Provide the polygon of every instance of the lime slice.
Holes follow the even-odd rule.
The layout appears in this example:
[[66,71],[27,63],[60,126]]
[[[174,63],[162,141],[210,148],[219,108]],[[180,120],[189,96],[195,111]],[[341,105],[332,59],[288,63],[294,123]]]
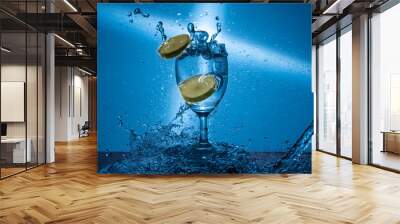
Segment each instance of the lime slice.
[[215,75],[209,74],[205,74],[207,75],[197,75],[193,76],[179,84],[179,88],[181,93],[183,97],[187,102],[194,103],[204,100],[213,94],[216,90],[216,82]]
[[162,57],[167,58],[172,58],[178,55],[190,44],[191,40],[188,34],[182,34],[173,37],[169,39],[162,44],[158,50],[159,53]]

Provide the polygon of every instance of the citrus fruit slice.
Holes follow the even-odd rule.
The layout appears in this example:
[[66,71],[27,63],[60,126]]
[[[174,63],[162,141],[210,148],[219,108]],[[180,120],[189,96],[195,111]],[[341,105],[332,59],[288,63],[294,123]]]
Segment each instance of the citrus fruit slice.
[[190,103],[194,103],[199,102],[206,99],[213,94],[216,90],[216,86],[217,82],[216,83],[215,75],[209,74],[205,74],[207,75],[197,75],[193,76],[179,84],[179,87],[181,94],[186,101]]
[[186,34],[182,34],[173,37],[164,42],[159,48],[158,51],[161,56],[165,58],[172,58],[180,54],[191,42],[190,36]]

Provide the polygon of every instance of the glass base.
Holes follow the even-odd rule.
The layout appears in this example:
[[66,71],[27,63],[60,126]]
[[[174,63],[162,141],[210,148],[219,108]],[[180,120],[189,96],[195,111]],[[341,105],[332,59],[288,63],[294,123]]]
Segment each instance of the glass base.
[[190,153],[190,157],[193,159],[210,159],[211,156],[216,149],[214,146],[207,142],[203,143],[200,143],[193,145],[191,150]]
[[192,147],[194,148],[192,149],[197,150],[212,150],[213,148],[213,146],[208,142],[200,142]]

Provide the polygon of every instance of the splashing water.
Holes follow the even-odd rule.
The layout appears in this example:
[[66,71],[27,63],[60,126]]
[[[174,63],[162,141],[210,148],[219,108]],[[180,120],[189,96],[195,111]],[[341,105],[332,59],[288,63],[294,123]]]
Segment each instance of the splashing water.
[[222,30],[222,26],[220,22],[217,22],[216,27],[217,25],[217,33],[213,34],[209,42],[209,34],[205,31],[200,30],[196,30],[193,23],[189,23],[187,26],[187,31],[189,32],[192,42],[190,46],[186,49],[186,53],[190,55],[202,55],[204,59],[209,59],[215,56],[229,56],[225,48],[225,44],[216,42],[216,38],[221,31]]
[[160,20],[157,24],[156,29],[160,34],[162,38],[162,40],[164,43],[167,39],[167,35],[166,37],[165,32],[163,25],[163,22],[161,21]]
[[217,29],[217,33],[213,34],[211,38],[211,42],[215,40],[219,33],[221,32],[222,26],[220,22],[219,21],[216,25]]
[[[183,104],[179,108],[174,118],[166,124],[159,123],[151,125],[143,124],[145,131],[139,133],[124,122],[123,116],[117,116],[118,127],[128,132],[128,140],[129,153],[112,152],[108,150],[99,153],[99,173],[159,174],[224,173],[311,173],[311,167],[311,138],[313,131],[313,125],[308,126],[293,146],[289,147],[286,153],[277,154],[266,152],[250,152],[251,140],[245,145],[236,145],[223,142],[212,142],[213,147],[203,151],[193,149],[197,145],[199,136],[198,128],[184,124],[184,115],[189,109],[189,105]],[[222,29],[219,16],[215,17],[217,30],[208,41],[210,35],[205,31],[197,30],[192,22],[186,26],[192,40],[191,45],[185,49],[185,54],[194,55],[200,55],[207,59],[217,56],[227,56],[225,45],[215,40]],[[162,21],[157,22],[156,29],[161,35],[163,43],[167,38]],[[149,16],[149,14],[144,13],[138,8],[128,16],[136,15]]]
[[[133,12],[134,15],[141,15],[146,18],[150,16],[150,14],[148,13],[143,12],[140,8],[135,8],[135,10]],[[132,16],[132,12],[130,12],[130,16]]]
[[246,146],[240,145],[235,145],[223,142],[213,142],[213,149],[203,151],[193,150],[193,146],[197,143],[199,134],[196,127],[183,125],[183,116],[188,110],[187,105],[181,105],[173,120],[166,124],[156,124],[148,127],[142,134],[138,134],[135,130],[128,127],[123,120],[123,116],[117,116],[119,127],[130,133],[128,139],[130,151],[127,153],[120,154],[107,151],[99,154],[99,173],[119,173],[142,174],[174,174],[215,173],[311,173],[311,149],[311,141],[313,130],[312,125],[308,126],[293,146],[290,147],[287,152],[277,157],[274,153],[259,153],[249,152]]
[[179,108],[177,113],[176,113],[175,117],[173,121],[176,121],[178,118],[180,122],[183,123],[183,116],[186,111],[190,109],[190,107],[186,104],[182,104]]
[[187,26],[187,28],[188,32],[192,35],[195,31],[194,24],[193,23],[189,23]]

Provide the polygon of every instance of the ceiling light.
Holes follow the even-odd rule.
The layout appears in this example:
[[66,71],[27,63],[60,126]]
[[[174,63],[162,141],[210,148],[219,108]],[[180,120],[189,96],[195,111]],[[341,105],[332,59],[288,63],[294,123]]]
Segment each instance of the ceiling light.
[[65,4],[67,4],[74,12],[78,12],[78,10],[67,0],[63,0]]
[[75,48],[75,45],[74,45],[70,42],[60,36],[56,34],[53,35],[58,38],[60,40],[69,46],[73,48]]
[[329,14],[342,14],[344,9],[346,8],[354,2],[356,0],[337,0],[327,8],[322,14],[326,15]]
[[7,53],[10,53],[12,51],[4,47],[1,47],[1,51],[3,51]]
[[78,67],[78,70],[90,76],[94,75],[93,74],[85,70]]

